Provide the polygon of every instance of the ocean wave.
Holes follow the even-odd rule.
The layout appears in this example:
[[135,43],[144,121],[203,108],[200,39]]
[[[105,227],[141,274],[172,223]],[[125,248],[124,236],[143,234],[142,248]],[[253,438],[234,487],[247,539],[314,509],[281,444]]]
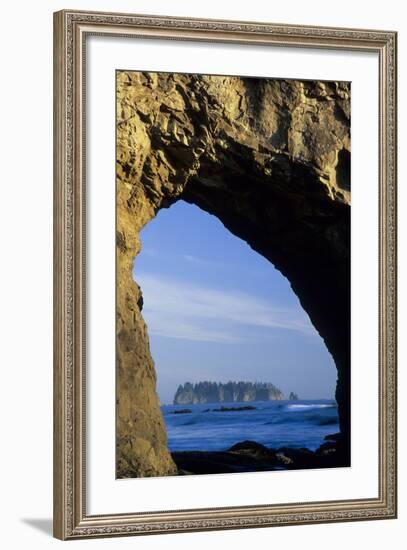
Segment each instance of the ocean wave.
[[329,425],[334,424],[338,424],[338,417],[329,415],[330,416],[323,416],[317,413],[312,414],[312,409],[307,409],[307,411],[301,416],[301,420],[298,419],[296,415],[283,416],[279,415],[276,417],[261,423],[264,425],[282,425],[286,424],[291,425],[296,425],[304,423],[309,423],[321,426]]
[[320,409],[331,408],[335,408],[338,406],[334,404],[320,404],[314,403],[316,404],[293,404],[287,405],[287,409],[290,410],[301,410]]
[[[252,411],[243,411],[234,414],[210,413],[202,412],[207,408],[212,406],[207,404],[190,405],[191,414],[170,414],[175,408],[171,406],[164,408],[168,437],[168,445],[171,451],[184,450],[223,450],[237,442],[255,438],[257,442],[270,447],[277,448],[284,446],[291,447],[306,447],[312,450],[317,449],[324,441],[325,436],[339,431],[336,401],[315,399],[293,402],[258,402],[254,403],[257,409]],[[248,404],[237,402],[232,406],[243,406]]]
[[196,417],[195,419],[191,419],[187,421],[179,425],[181,426],[188,426],[197,424],[199,421]]

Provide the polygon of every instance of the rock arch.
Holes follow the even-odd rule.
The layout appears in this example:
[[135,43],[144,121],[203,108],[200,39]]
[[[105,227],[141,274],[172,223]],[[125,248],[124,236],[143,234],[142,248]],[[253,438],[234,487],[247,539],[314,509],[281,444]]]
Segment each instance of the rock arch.
[[142,317],[142,291],[132,279],[133,260],[140,250],[139,232],[158,212],[182,198],[217,216],[229,230],[274,264],[287,278],[334,359],[338,371],[337,396],[344,451],[349,453],[350,407],[350,88],[349,83],[272,80],[232,77],[130,72],[117,72],[117,460],[117,477],[126,477],[173,474],[176,470],[166,445],[166,434],[155,388],[156,376],[149,348],[147,328]]

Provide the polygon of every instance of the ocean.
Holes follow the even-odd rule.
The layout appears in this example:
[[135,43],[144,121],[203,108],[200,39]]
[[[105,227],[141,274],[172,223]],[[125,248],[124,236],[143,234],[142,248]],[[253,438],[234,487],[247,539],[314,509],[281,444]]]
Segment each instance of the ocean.
[[[323,443],[325,436],[339,431],[339,424],[336,401],[332,400],[299,400],[294,401],[243,402],[223,403],[210,403],[190,405],[165,405],[161,406],[168,434],[168,446],[171,451],[217,451],[226,450],[236,443],[246,440],[255,441],[268,447],[277,448],[285,447],[300,448],[304,447],[314,451]],[[206,410],[224,407],[248,407],[255,407],[254,410],[216,412]],[[174,411],[189,409],[191,413],[174,414]]]

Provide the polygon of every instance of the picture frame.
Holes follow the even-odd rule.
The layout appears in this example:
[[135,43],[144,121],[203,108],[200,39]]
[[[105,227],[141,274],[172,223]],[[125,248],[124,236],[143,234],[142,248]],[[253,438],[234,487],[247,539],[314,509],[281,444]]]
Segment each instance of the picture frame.
[[[54,13],[54,536],[63,540],[70,539],[260,527],[395,518],[397,513],[396,388],[396,85],[397,34],[391,31],[334,28],[108,13],[65,10]],[[181,47],[189,43],[251,47],[283,48],[299,54],[307,50],[371,54],[377,67],[378,125],[377,143],[378,157],[378,192],[376,199],[378,222],[378,253],[377,268],[378,284],[376,300],[378,310],[376,350],[377,354],[377,495],[368,497],[270,503],[260,501],[246,505],[182,507],[148,509],[120,511],[113,510],[109,513],[89,513],[87,480],[90,476],[88,450],[90,432],[87,417],[90,380],[87,371],[87,344],[89,327],[87,320],[87,295],[89,289],[87,278],[88,255],[87,210],[93,197],[87,194],[87,137],[88,129],[86,95],[88,60],[86,56],[87,41],[91,36],[106,37],[112,40],[140,39],[176,43]]]

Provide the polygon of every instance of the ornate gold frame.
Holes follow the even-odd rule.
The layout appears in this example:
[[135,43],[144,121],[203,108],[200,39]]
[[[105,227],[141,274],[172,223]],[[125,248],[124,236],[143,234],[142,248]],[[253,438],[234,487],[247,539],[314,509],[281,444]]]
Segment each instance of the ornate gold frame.
[[[298,26],[75,11],[66,10],[54,13],[54,349],[54,535],[61,539],[258,527],[281,525],[396,518],[396,40],[396,32]],[[95,516],[86,515],[85,472],[85,303],[85,235],[83,222],[85,209],[84,173],[84,111],[83,107],[84,41],[88,34],[150,37],[166,39],[209,41],[366,51],[377,52],[379,61],[379,195],[379,472],[379,493],[378,498],[278,505],[267,505]]]

